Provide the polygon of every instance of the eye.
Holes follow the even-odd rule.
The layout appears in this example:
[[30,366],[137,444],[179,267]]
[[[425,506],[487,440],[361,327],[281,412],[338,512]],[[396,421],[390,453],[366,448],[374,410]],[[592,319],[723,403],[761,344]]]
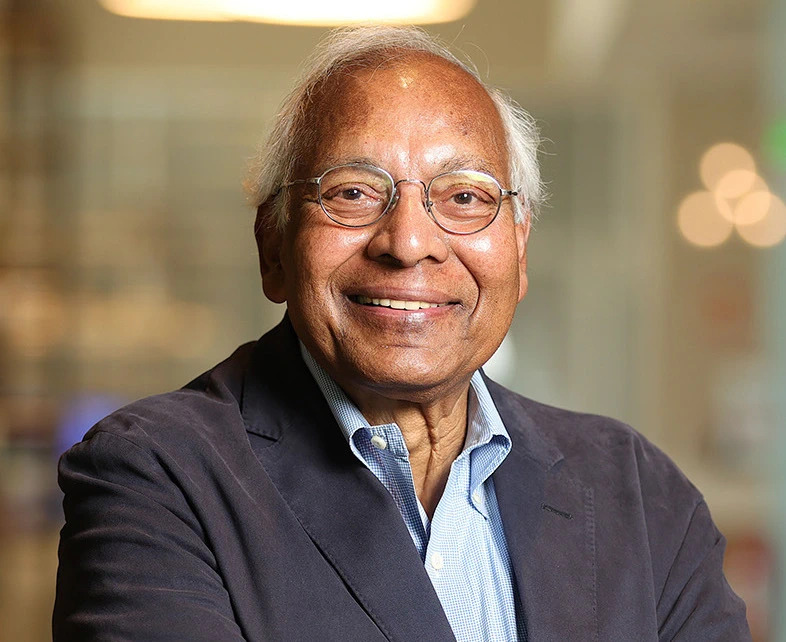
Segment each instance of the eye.
[[475,207],[494,202],[493,197],[488,193],[479,187],[473,186],[460,185],[451,188],[441,195],[441,201],[446,204],[464,207]]
[[367,184],[361,183],[349,184],[345,183],[338,185],[333,185],[323,190],[322,197],[325,200],[340,202],[354,202],[358,203],[365,202],[371,202],[375,203],[383,200],[385,195],[373,187]]
[[359,188],[355,187],[350,187],[343,190],[340,194],[340,198],[348,200],[357,200],[363,197],[363,192]]
[[475,194],[465,191],[454,194],[451,199],[457,204],[462,205],[470,205],[476,197]]

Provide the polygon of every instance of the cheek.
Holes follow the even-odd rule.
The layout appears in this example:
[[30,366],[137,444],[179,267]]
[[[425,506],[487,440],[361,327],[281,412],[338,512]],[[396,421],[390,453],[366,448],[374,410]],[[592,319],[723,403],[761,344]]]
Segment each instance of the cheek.
[[478,255],[487,256],[491,254],[493,250],[493,244],[491,238],[487,236],[483,237],[478,237],[468,236],[469,242],[468,247]]
[[470,270],[493,280],[495,273],[501,277],[508,271],[515,261],[515,243],[505,237],[497,238],[490,236],[468,236],[462,246],[465,263]]
[[289,245],[288,260],[289,266],[290,286],[300,291],[307,290],[312,294],[320,294],[337,282],[345,272],[352,269],[352,262],[355,258],[363,256],[368,242],[368,231],[342,228],[328,221],[323,221],[324,215],[317,217],[305,217],[294,232],[292,241]]
[[490,236],[465,237],[461,250],[456,247],[456,252],[462,262],[475,279],[479,290],[479,299],[484,300],[498,302],[518,297],[519,281],[519,273],[515,238],[511,230],[510,238],[505,237],[497,238]]

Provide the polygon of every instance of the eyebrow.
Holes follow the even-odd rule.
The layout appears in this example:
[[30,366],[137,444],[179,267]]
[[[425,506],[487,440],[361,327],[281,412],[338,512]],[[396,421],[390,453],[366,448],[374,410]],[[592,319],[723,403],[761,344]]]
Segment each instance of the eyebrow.
[[496,170],[482,158],[474,156],[458,156],[447,160],[439,165],[437,173],[442,173],[460,170],[472,170],[484,172],[491,175],[495,175]]
[[331,168],[348,164],[365,164],[380,167],[377,161],[368,157],[359,156],[355,157],[337,157],[329,156],[319,166],[319,174]]
[[[496,177],[496,169],[491,166],[488,162],[481,158],[476,156],[456,156],[444,161],[437,166],[434,173],[430,178],[444,173],[461,170],[469,170],[480,171]],[[354,157],[329,157],[319,166],[318,175],[330,168],[347,164],[365,164],[386,169],[376,160],[372,158],[364,156],[356,156]]]

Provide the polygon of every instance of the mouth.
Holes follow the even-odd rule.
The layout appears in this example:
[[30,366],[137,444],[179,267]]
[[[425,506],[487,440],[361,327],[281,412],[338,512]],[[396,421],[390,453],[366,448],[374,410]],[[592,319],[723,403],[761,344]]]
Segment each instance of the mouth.
[[415,300],[404,300],[385,298],[377,298],[360,295],[354,295],[349,297],[353,302],[363,305],[389,308],[399,310],[406,310],[410,311],[444,307],[452,304],[448,302],[444,303],[438,303]]

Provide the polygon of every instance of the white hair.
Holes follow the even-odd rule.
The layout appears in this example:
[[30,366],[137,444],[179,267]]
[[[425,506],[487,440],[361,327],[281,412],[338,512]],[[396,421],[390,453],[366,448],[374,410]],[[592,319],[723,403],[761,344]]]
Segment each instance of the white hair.
[[[281,228],[287,222],[288,214],[286,190],[280,190],[281,185],[295,178],[292,173],[308,135],[308,111],[312,98],[327,79],[351,67],[379,64],[393,53],[426,53],[443,59],[460,68],[477,80],[486,91],[496,106],[505,132],[508,150],[510,188],[519,191],[518,198],[513,198],[515,218],[520,223],[536,214],[544,194],[538,163],[539,132],[532,117],[505,93],[484,83],[474,67],[461,61],[434,37],[418,27],[362,26],[336,30],[320,43],[306,62],[300,78],[274,118],[271,131],[260,146],[251,164],[245,185],[251,204],[256,208],[274,196],[273,206],[269,214]],[[266,221],[258,220],[257,227]]]

